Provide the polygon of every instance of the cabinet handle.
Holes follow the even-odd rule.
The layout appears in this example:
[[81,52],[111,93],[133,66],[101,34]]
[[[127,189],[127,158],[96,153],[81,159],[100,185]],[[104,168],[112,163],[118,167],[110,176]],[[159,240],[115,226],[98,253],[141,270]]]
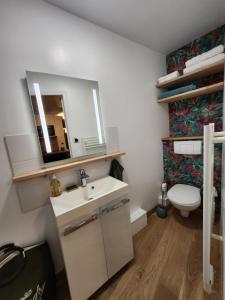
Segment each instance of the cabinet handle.
[[98,220],[98,214],[95,214],[93,215],[89,218],[74,226],[71,225],[66,228],[65,229],[63,232],[63,236],[66,236],[70,234],[84,226],[96,220],[97,218]]
[[111,208],[111,211],[115,210],[121,207],[130,201],[129,199],[124,199],[122,200],[116,205]]
[[119,208],[124,205],[130,201],[129,199],[124,199],[122,200],[118,203],[113,206],[104,208],[102,211],[102,215],[104,215],[113,211]]

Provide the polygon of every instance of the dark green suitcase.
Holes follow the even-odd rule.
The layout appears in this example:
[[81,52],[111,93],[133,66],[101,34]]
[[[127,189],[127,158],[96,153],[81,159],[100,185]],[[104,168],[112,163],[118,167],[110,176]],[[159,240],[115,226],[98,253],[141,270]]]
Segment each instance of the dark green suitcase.
[[54,268],[48,244],[45,242],[37,245],[25,248],[18,247],[13,244],[8,244],[0,247],[0,300],[56,300],[55,275]]

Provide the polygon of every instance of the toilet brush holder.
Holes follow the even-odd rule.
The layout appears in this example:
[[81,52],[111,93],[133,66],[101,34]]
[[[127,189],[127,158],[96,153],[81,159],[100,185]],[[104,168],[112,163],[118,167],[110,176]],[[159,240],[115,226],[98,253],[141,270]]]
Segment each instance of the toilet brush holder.
[[157,206],[156,211],[158,217],[162,218],[166,218],[167,216],[167,211],[165,207],[161,206]]
[[159,200],[161,200],[161,205],[158,205],[156,209],[157,216],[161,218],[166,218],[167,216],[166,203],[167,205],[167,185],[165,181],[163,181],[161,187],[161,195],[159,196]]

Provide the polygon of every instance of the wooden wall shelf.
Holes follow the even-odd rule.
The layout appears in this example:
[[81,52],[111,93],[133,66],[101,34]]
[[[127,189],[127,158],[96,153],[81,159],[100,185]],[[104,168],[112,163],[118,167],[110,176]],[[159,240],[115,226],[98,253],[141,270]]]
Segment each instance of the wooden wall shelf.
[[207,86],[197,89],[187,92],[172,96],[161,99],[158,100],[158,103],[169,103],[183,100],[188,99],[199,96],[212,93],[218,91],[223,90],[224,86],[224,82],[221,82],[217,83]]
[[43,169],[37,170],[24,174],[15,176],[12,178],[13,182],[17,182],[29,180],[35,178],[44,176],[61,172],[71,169],[81,167],[81,166],[100,161],[109,160],[122,156],[126,154],[125,152],[115,152],[113,153],[104,155],[91,158],[83,160],[72,162],[66,164],[50,167]]
[[188,82],[214,74],[225,71],[224,70],[224,60],[217,62],[208,66],[206,66],[194,71],[187,74],[185,74],[177,78],[170,80],[164,82],[156,85],[157,88],[165,88],[174,86],[178,86],[186,82]]
[[180,136],[178,137],[164,137],[163,136],[162,141],[179,141],[194,140],[202,140],[203,138],[203,136]]

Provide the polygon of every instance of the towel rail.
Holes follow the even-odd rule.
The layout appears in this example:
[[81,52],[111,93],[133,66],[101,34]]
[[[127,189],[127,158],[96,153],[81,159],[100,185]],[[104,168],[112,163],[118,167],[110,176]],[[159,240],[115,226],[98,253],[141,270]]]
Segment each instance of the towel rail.
[[216,240],[223,242],[223,236],[216,234],[212,233],[211,237]]
[[212,230],[214,220],[215,208],[215,203],[216,191],[213,185],[214,177],[214,144],[223,143],[225,142],[225,132],[214,132],[214,124],[211,124],[204,126],[204,158],[203,181],[203,287],[205,291],[210,295],[214,281],[214,269],[212,264],[211,266],[211,239],[213,238],[223,242],[223,237],[213,233]]
[[206,292],[210,294],[212,286],[214,282],[214,270],[210,260],[211,248],[212,223],[212,215],[213,193],[213,176],[214,154],[213,138],[214,136],[214,124],[210,124],[204,127],[204,154],[203,187],[203,287]]
[[223,136],[217,136],[219,137],[214,137],[213,140],[214,145],[215,144],[224,143],[225,141],[225,137]]
[[214,137],[224,137],[225,135],[225,131],[220,131],[222,132],[214,132]]

